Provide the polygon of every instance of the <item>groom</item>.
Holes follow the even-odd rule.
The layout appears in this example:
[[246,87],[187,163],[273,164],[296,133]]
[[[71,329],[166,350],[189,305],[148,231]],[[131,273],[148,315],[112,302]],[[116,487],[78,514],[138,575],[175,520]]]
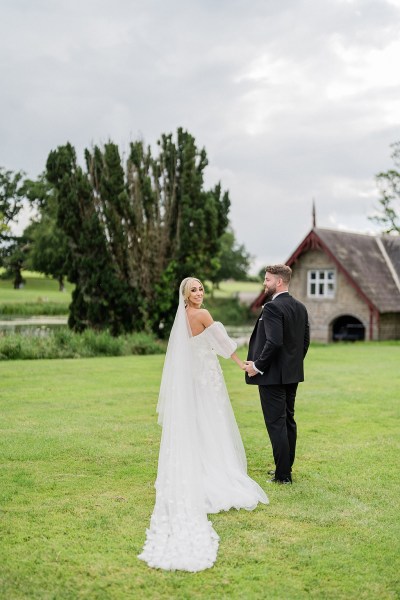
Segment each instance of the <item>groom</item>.
[[266,294],[266,304],[250,338],[248,358],[245,362],[246,383],[258,385],[262,408],[265,422],[272,446],[275,465],[275,473],[271,472],[274,476],[270,481],[276,483],[292,483],[291,471],[295,456],[297,430],[294,415],[295,400],[298,383],[304,380],[303,360],[307,352],[310,342],[308,315],[305,306],[291,296],[288,291],[292,270],[286,265],[267,266],[264,282]]

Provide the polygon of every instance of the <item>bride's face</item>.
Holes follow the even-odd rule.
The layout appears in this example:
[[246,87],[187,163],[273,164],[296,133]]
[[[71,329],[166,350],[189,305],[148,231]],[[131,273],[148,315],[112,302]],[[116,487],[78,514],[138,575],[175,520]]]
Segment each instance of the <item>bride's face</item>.
[[195,308],[200,308],[202,304],[204,296],[204,290],[203,286],[200,281],[195,280],[190,281],[190,287],[188,299],[188,305]]

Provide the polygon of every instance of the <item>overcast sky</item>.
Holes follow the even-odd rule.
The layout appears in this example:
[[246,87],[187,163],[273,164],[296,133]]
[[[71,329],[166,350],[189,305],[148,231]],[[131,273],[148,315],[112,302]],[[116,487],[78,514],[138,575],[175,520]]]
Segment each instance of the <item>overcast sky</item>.
[[316,199],[317,225],[363,232],[377,230],[368,219],[377,205],[376,173],[393,167],[390,144],[400,140],[400,0],[103,0],[2,0],[0,12],[0,84],[0,166],[13,170],[23,170],[32,178],[43,172],[49,151],[68,141],[74,145],[81,160],[85,146],[112,140],[125,150],[130,142],[140,137],[153,146],[162,133],[175,132],[180,125],[193,134],[199,147],[205,147],[209,160],[206,177],[207,188],[219,181],[229,190],[232,203],[230,217],[237,238],[255,258],[254,270],[267,263],[285,261],[311,228],[312,199]]

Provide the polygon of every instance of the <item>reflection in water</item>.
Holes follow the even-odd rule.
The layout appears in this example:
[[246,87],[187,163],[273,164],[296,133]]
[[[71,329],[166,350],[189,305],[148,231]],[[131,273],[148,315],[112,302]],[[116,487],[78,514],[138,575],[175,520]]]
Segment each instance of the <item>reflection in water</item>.
[[67,328],[67,317],[31,317],[29,318],[13,318],[5,320],[0,320],[0,335],[19,334],[33,336],[38,336],[45,337],[53,330]]

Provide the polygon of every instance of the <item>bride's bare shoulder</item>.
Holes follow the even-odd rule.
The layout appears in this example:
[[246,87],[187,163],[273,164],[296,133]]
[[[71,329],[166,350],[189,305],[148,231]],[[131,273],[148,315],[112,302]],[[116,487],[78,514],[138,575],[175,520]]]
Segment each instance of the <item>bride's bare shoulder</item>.
[[209,326],[214,322],[212,317],[210,313],[207,309],[199,309],[199,315],[200,319],[199,319],[204,326],[204,327],[208,327]]

